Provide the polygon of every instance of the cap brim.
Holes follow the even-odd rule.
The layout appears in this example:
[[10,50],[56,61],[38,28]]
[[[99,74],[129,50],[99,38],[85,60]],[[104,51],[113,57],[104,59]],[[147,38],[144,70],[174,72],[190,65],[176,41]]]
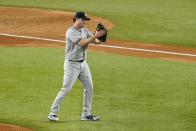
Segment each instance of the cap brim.
[[91,19],[87,17],[82,20],[90,21],[89,20]]

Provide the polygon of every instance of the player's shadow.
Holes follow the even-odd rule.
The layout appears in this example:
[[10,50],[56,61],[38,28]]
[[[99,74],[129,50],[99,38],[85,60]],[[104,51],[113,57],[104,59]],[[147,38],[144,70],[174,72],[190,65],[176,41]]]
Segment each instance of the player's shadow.
[[[73,123],[87,122],[96,122],[94,121],[83,121],[76,119],[73,119],[69,120],[62,120],[57,122],[46,120],[40,122],[42,122],[52,124],[60,124],[71,123],[75,122]],[[100,121],[101,121],[101,120],[100,119]]]

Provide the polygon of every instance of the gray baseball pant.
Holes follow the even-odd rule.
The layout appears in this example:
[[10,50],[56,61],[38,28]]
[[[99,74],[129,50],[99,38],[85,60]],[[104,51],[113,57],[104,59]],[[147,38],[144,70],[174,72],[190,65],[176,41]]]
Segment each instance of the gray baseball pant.
[[60,105],[64,98],[69,92],[72,88],[77,79],[78,79],[82,82],[84,90],[83,91],[83,104],[82,117],[85,116],[91,115],[91,107],[93,91],[93,84],[90,70],[88,64],[84,61],[80,63],[81,62],[74,62],[66,60],[65,59],[64,68],[64,78],[63,85],[61,89],[55,99],[52,105],[50,115],[56,115],[60,108]]

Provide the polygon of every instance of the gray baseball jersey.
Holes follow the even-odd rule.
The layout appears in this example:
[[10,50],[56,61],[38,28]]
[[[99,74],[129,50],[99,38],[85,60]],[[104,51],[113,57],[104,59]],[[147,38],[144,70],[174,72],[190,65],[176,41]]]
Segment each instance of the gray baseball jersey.
[[86,59],[87,53],[86,48],[88,47],[79,46],[78,43],[82,38],[87,38],[91,36],[92,35],[90,31],[86,28],[81,28],[81,31],[79,31],[74,27],[73,26],[69,28],[66,33],[66,50],[65,55],[66,55],[65,57],[69,60],[77,61],[84,60]]
[[76,30],[73,26],[67,30],[66,35],[66,49],[65,53],[64,72],[64,78],[63,85],[61,89],[57,95],[52,105],[50,114],[48,115],[56,115],[60,108],[61,103],[64,98],[72,88],[72,87],[78,78],[82,83],[84,88],[83,95],[83,107],[81,119],[85,116],[91,115],[91,106],[93,90],[93,84],[90,70],[88,65],[86,61],[85,62],[86,56],[86,52],[87,46],[84,47],[79,45],[78,43],[82,38],[86,38],[90,37],[91,33],[87,28],[81,28],[81,31]]

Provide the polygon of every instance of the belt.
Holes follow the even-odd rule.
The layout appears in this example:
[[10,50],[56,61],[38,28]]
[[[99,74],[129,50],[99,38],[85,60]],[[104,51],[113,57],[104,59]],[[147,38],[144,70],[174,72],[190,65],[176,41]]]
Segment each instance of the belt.
[[75,62],[83,62],[85,60],[81,60],[73,61],[75,60],[70,60],[68,61]]

